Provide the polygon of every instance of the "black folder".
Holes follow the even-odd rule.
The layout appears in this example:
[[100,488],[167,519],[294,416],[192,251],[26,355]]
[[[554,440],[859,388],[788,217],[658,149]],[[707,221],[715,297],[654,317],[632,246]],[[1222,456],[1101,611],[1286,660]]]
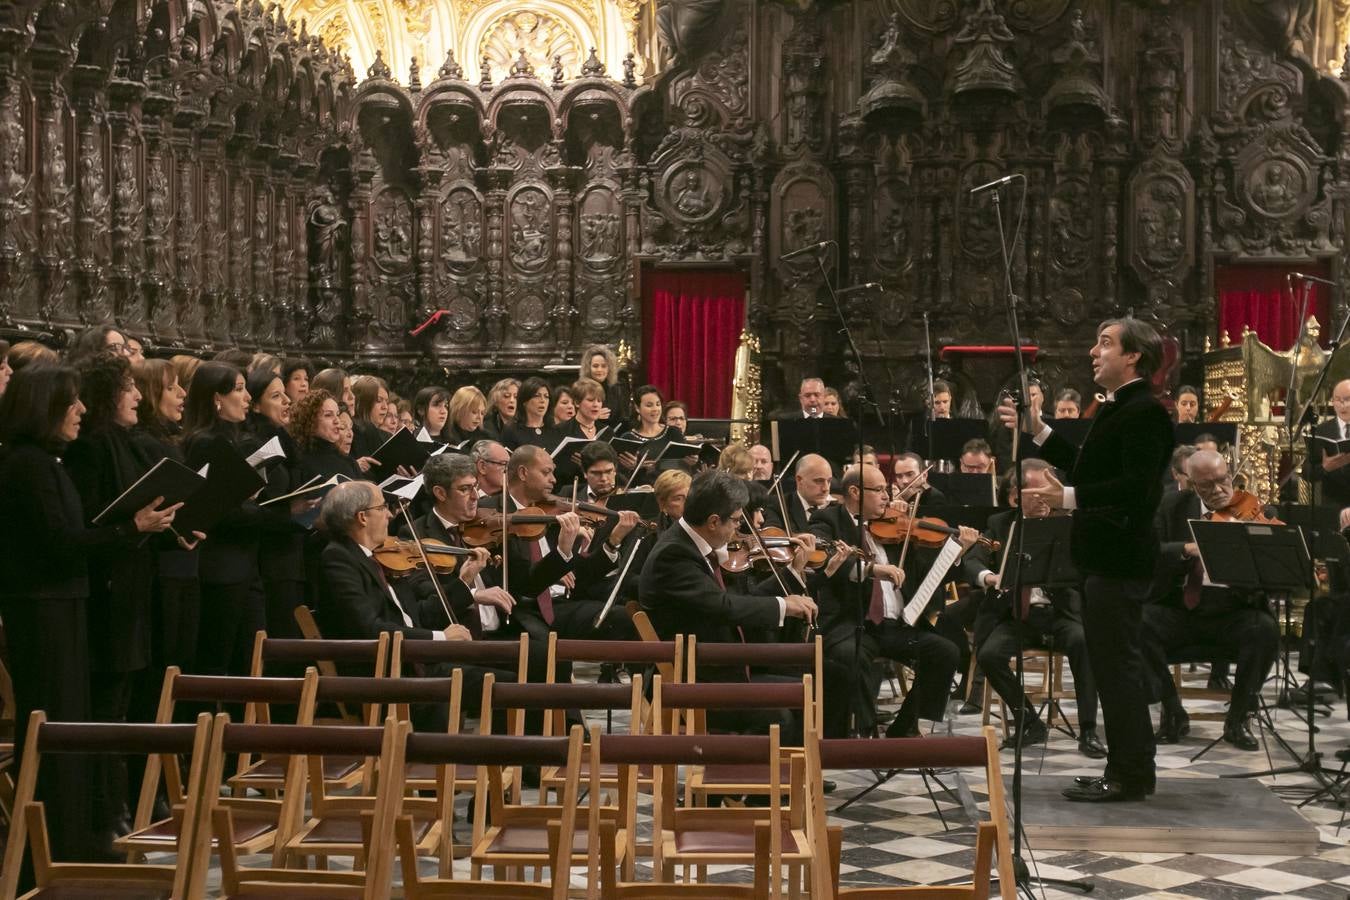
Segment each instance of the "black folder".
[[185,504],[177,513],[173,524],[175,531],[185,536],[194,531],[208,533],[224,517],[237,509],[266,485],[265,479],[247,463],[245,457],[233,448],[221,442],[215,442],[207,461],[208,466],[205,483]]
[[123,493],[93,518],[93,524],[100,525],[128,520],[158,497],[165,498],[161,506],[168,506],[188,500],[206,484],[206,479],[175,460],[163,457]]
[[398,432],[392,435],[370,455],[379,462],[378,471],[372,472],[376,480],[393,473],[402,465],[416,471],[423,466],[435,447],[425,442],[418,441],[413,433],[406,428],[400,428]]

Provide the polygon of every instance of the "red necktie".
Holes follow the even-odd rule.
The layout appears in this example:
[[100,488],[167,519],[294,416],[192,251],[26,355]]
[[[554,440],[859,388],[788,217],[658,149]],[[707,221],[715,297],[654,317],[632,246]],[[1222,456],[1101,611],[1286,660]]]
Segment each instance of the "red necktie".
[[1191,562],[1183,591],[1183,603],[1188,610],[1193,610],[1197,608],[1200,602],[1203,586],[1203,571],[1200,559],[1196,558]]
[[[873,573],[872,578],[872,585],[867,616],[867,620],[876,626],[884,620],[884,600],[882,580]],[[863,542],[869,554],[875,559],[875,550],[869,535],[864,531],[863,536]]]
[[[717,555],[715,551],[711,551],[704,557],[711,568],[713,577],[720,589],[725,590],[725,584]],[[740,638],[742,643],[747,643],[743,627],[737,623],[736,628],[737,633]],[[751,671],[748,665],[744,667],[744,671],[747,682],[751,680]]]
[[386,576],[380,563],[372,556],[367,557],[368,564],[372,567],[379,583],[387,592],[389,585]]
[[[550,626],[554,623],[555,617],[551,591],[546,587],[537,597],[537,601],[543,620]],[[542,560],[542,553],[540,549],[538,540],[527,540],[529,556],[532,568]]]

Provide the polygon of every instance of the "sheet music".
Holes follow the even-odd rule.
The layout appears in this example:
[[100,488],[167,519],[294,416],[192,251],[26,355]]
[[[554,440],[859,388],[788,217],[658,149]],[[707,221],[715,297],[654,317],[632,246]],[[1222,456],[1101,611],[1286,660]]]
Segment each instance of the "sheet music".
[[903,619],[906,624],[912,626],[917,622],[937,588],[942,582],[951,566],[962,552],[961,544],[954,538],[949,537],[941,549],[935,561],[917,590],[902,612]]
[[245,461],[250,466],[256,468],[270,459],[278,457],[284,458],[285,454],[278,435],[273,437],[247,457]]

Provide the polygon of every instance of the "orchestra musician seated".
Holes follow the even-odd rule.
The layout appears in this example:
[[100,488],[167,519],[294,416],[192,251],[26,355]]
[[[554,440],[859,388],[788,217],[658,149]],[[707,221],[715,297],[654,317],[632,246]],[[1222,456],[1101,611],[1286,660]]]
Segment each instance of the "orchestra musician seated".
[[922,506],[943,505],[949,502],[945,494],[928,482],[925,472],[927,466],[922,456],[915,452],[909,451],[897,456],[893,464],[892,501],[906,500],[912,503],[917,499]]
[[[985,545],[978,545],[967,555],[964,566],[969,583],[985,591],[983,602],[975,616],[974,633],[978,664],[1011,713],[1025,706],[1021,740],[1024,745],[1045,742],[1049,730],[1027,698],[1007,662],[1022,648],[1048,650],[1065,653],[1072,671],[1079,722],[1079,751],[1090,758],[1103,758],[1107,755],[1096,729],[1097,699],[1081,618],[1081,599],[1077,589],[1057,587],[1024,587],[1022,600],[1015,614],[1010,586],[1000,586],[995,557]],[[992,515],[984,535],[1006,547],[1016,510],[1005,510]],[[1052,467],[1043,460],[1033,458],[1022,461],[1022,475],[1026,488],[1037,489],[1046,486],[1046,475]],[[1040,499],[1029,494],[1021,504],[1025,518],[1048,517],[1051,509]],[[1015,480],[1010,490],[1010,500],[1018,502]],[[1004,746],[1013,746],[1017,736],[1010,735]]]
[[1188,524],[1191,519],[1208,518],[1231,507],[1242,492],[1235,491],[1226,459],[1214,450],[1197,450],[1186,463],[1190,488],[1165,497],[1157,513],[1156,528],[1162,540],[1154,596],[1142,609],[1146,656],[1161,695],[1162,717],[1157,737],[1158,743],[1175,743],[1189,731],[1189,723],[1169,671],[1169,654],[1192,645],[1218,649],[1225,658],[1237,661],[1229,709],[1225,721],[1223,739],[1240,750],[1254,751],[1259,747],[1249,728],[1248,717],[1257,710],[1259,691],[1276,659],[1279,637],[1277,624],[1265,594],[1213,584],[1205,572]]
[[[919,717],[937,722],[943,720],[952,678],[959,665],[960,650],[950,639],[927,627],[922,618],[915,626],[907,625],[902,616],[907,601],[900,588],[906,581],[906,571],[891,561],[883,547],[869,534],[860,533],[859,516],[868,521],[883,517],[888,502],[885,478],[876,466],[849,467],[840,481],[845,495],[842,504],[817,511],[812,515],[812,532],[820,546],[838,541],[861,550],[861,560],[840,568],[830,581],[830,618],[822,619],[827,653],[852,664],[853,643],[838,641],[840,622],[851,627],[861,614],[866,620],[856,672],[865,672],[876,655],[911,665],[915,673],[913,685],[887,732],[888,737],[917,735]],[[959,540],[968,549],[979,535],[972,529],[962,528]],[[857,598],[865,594],[869,598],[865,611]]]
[[[796,492],[787,493],[781,480],[774,499],[765,510],[765,525],[780,528],[791,534],[797,534],[809,531],[811,512],[829,504],[832,475],[831,465],[824,457],[816,454],[806,454],[799,459],[794,470]],[[784,523],[784,509],[788,519]]]
[[[678,633],[695,637],[699,643],[739,642],[747,630],[781,628],[788,616],[813,622],[818,612],[814,600],[803,594],[785,594],[772,575],[745,593],[727,590],[720,565],[727,557],[726,544],[741,530],[748,493],[747,482],[721,470],[710,470],[694,478],[684,504],[683,515],[659,537],[644,564],[640,580],[640,602],[662,640],[673,640]],[[709,714],[709,726],[742,732],[766,729],[770,724],[781,723],[781,717],[761,718],[740,709]],[[745,681],[748,673],[744,667],[699,668],[700,681]],[[756,672],[749,676],[752,681],[781,680],[781,676]],[[805,553],[798,551],[791,565],[800,572],[804,569]],[[785,735],[784,744],[794,743],[794,735]]]

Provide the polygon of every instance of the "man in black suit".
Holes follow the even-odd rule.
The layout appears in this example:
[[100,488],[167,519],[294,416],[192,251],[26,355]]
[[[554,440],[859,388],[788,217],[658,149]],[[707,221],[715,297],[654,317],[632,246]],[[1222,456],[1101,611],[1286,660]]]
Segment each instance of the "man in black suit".
[[[1153,522],[1162,494],[1162,480],[1173,446],[1172,424],[1166,411],[1153,396],[1149,379],[1162,359],[1162,340],[1150,326],[1131,317],[1102,322],[1091,355],[1095,382],[1108,392],[1081,447],[1077,449],[1042,421],[1040,408],[1029,406],[1022,426],[1040,448],[1040,457],[1068,472],[1071,488],[1049,475],[1047,486],[1026,492],[1045,501],[1051,509],[1072,510],[1071,551],[1076,568],[1084,575],[1084,628],[1105,722],[1109,752],[1104,776],[1079,782],[1063,792],[1068,799],[1089,802],[1141,800],[1156,789],[1155,748],[1142,647],[1142,608],[1150,593],[1159,544]],[[1008,428],[1018,427],[1018,412],[1010,398],[999,406],[999,416]]]
[[[605,579],[618,559],[618,549],[637,523],[637,515],[626,510],[608,531],[596,537],[588,552],[583,552],[581,521],[575,513],[561,513],[538,539],[513,536],[507,539],[507,585],[517,600],[516,616],[533,641],[547,642],[550,630],[565,638],[598,638],[640,640],[629,616],[613,610],[598,630],[592,626],[604,603],[583,598],[577,589]],[[511,454],[504,501],[511,512],[543,502],[553,492],[555,463],[546,450],[534,445],[523,445]]]
[[[843,566],[831,577],[821,616],[825,650],[840,666],[853,667],[854,627],[862,617],[866,627],[853,676],[861,681],[875,655],[902,661],[915,669],[914,684],[887,732],[888,736],[918,735],[918,719],[943,720],[952,678],[959,664],[960,650],[951,640],[935,631],[906,625],[902,615],[907,600],[900,587],[907,581],[906,572],[890,560],[882,546],[860,530],[860,518],[869,521],[881,517],[888,501],[885,478],[876,466],[849,467],[840,482],[845,495],[842,503],[814,512],[811,526],[818,544],[843,542],[862,551],[863,558]],[[964,528],[960,540],[967,550],[979,535],[973,529]],[[917,587],[923,577],[909,580]],[[861,597],[868,597],[865,610]]]
[[[1324,441],[1314,440],[1309,451],[1308,480],[1319,482],[1318,499],[1320,504],[1340,509],[1350,507],[1350,453],[1333,453]],[[1331,397],[1335,416],[1319,424],[1314,431],[1315,436],[1333,441],[1350,440],[1350,379],[1339,381],[1333,388]]]
[[[1025,707],[1023,744],[1041,743],[1049,733],[1007,664],[1020,648],[1047,649],[1051,647],[1066,654],[1072,671],[1079,718],[1079,749],[1086,757],[1101,758],[1107,756],[1096,730],[1097,697],[1081,617],[1079,591],[1067,587],[1024,587],[1024,597],[1015,614],[1010,587],[1000,586],[995,556],[982,544],[969,552],[963,565],[969,584],[985,590],[984,600],[975,618],[974,635],[979,665],[1010,711]],[[1016,511],[1008,510],[992,515],[984,534],[1006,548]],[[1043,487],[1051,467],[1045,461],[1036,458],[1022,460],[1023,481],[1028,490]],[[1049,507],[1029,494],[1022,506],[1024,517],[1037,518],[1049,515]],[[1017,503],[1015,482],[1009,496]],[[1012,746],[1016,735],[1010,736],[1004,746]]]
[[928,482],[925,472],[927,465],[921,455],[913,451],[901,453],[895,458],[893,466],[892,499],[903,499],[913,502],[916,498],[920,500],[921,508],[936,505],[943,505],[949,502],[945,494]]
[[[798,459],[794,471],[795,490],[788,490],[783,480],[765,508],[765,525],[784,529],[791,534],[799,534],[809,530],[812,511],[829,504],[832,475],[832,467],[824,457],[816,454],[807,454]],[[783,508],[787,510],[788,522],[783,521]]]
[[[724,471],[712,470],[699,475],[691,485],[682,517],[661,535],[644,563],[639,588],[642,607],[647,611],[657,632],[667,641],[677,634],[695,635],[699,642],[739,642],[747,629],[779,629],[788,616],[814,621],[818,612],[815,602],[806,595],[783,595],[774,578],[764,580],[747,595],[726,590],[720,568],[727,542],[740,530],[749,493],[745,482]],[[732,669],[729,678],[713,680],[741,680]]]
[[462,625],[451,624],[435,595],[414,596],[412,590],[401,595],[392,588],[372,551],[386,540],[391,513],[378,487],[368,481],[351,481],[334,487],[323,501],[318,525],[332,538],[321,554],[319,603],[316,615],[325,637],[343,639],[373,639],[383,632],[400,632],[409,640],[470,640],[472,634]]
[[1259,690],[1275,661],[1278,650],[1278,625],[1265,595],[1211,583],[1201,563],[1188,522],[1230,505],[1235,490],[1225,457],[1213,450],[1197,450],[1186,463],[1190,489],[1173,493],[1162,501],[1156,523],[1162,540],[1155,598],[1143,610],[1145,642],[1154,677],[1161,692],[1163,710],[1157,741],[1174,744],[1188,731],[1188,721],[1168,668],[1168,653],[1187,645],[1220,649],[1222,658],[1236,660],[1237,666],[1222,739],[1241,750],[1254,751],[1259,747],[1248,726],[1249,717],[1257,708]]

